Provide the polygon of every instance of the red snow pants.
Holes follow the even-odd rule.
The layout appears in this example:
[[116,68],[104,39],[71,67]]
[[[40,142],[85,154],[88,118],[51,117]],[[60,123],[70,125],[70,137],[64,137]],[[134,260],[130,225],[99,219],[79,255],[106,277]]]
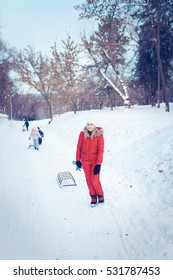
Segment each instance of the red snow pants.
[[82,161],[82,164],[86,179],[87,184],[89,191],[90,196],[97,195],[103,195],[102,184],[101,186],[100,178],[100,174],[94,175],[94,168],[96,164],[95,162]]

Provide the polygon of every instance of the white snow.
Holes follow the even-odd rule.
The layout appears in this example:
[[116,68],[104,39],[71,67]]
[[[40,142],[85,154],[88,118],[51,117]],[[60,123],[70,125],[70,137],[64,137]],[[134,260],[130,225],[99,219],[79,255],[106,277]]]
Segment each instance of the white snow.
[[[109,109],[86,111],[75,114],[71,112],[55,117],[53,123],[48,126],[48,120],[30,122],[29,131],[22,132],[22,126],[23,122],[9,121],[5,118],[1,118],[0,123],[1,142],[0,147],[0,169],[1,173],[0,180],[0,260],[7,260],[102,260],[166,260],[173,259],[173,107],[171,103],[171,110],[168,114],[164,109],[164,105],[159,109],[148,106],[135,107],[131,109],[117,108],[113,111]],[[105,195],[105,203],[94,208],[90,208],[90,199],[83,171],[77,171],[72,162],[75,158],[77,139],[87,120],[97,117],[104,130],[105,146],[104,161],[102,165],[101,178]],[[44,133],[43,143],[39,151],[28,149],[29,142],[28,138],[31,128],[36,125],[40,126]],[[78,186],[59,188],[56,178],[57,174],[64,171],[70,171],[76,180]]]

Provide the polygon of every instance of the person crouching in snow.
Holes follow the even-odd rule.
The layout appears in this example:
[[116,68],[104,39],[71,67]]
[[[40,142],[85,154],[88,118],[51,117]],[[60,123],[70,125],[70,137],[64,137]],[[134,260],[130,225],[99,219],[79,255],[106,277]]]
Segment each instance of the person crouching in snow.
[[35,150],[39,150],[39,140],[37,140],[41,137],[38,131],[38,129],[39,128],[35,127],[33,128],[32,129],[29,137],[29,141],[32,137],[33,141],[33,143]]
[[103,129],[100,127],[96,127],[95,122],[94,122],[88,121],[90,122],[87,122],[86,126],[83,131],[80,132],[77,145],[76,156],[76,164],[78,168],[84,167],[83,168],[85,174],[87,185],[89,190],[89,194],[91,197],[91,206],[94,207],[98,201],[98,203],[103,203],[104,201],[104,195],[102,187],[100,180],[100,171],[103,158],[104,148],[104,144]]

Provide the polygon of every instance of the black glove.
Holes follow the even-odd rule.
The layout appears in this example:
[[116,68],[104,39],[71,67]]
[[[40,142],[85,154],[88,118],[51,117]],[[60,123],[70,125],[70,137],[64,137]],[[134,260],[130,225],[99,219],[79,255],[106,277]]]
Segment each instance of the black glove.
[[100,173],[100,171],[101,165],[96,165],[94,168],[94,175],[96,175]]
[[80,161],[76,161],[76,166],[80,169],[82,167],[82,163]]

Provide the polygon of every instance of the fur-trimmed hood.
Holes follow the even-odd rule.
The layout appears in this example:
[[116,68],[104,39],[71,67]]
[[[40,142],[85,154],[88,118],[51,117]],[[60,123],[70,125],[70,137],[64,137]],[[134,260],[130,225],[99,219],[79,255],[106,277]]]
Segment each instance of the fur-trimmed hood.
[[[104,132],[102,128],[100,127],[95,127],[92,132],[91,134],[91,138],[94,138],[99,136],[103,134]],[[90,134],[88,132],[87,127],[84,127],[84,135],[85,139],[88,137],[90,137]]]

